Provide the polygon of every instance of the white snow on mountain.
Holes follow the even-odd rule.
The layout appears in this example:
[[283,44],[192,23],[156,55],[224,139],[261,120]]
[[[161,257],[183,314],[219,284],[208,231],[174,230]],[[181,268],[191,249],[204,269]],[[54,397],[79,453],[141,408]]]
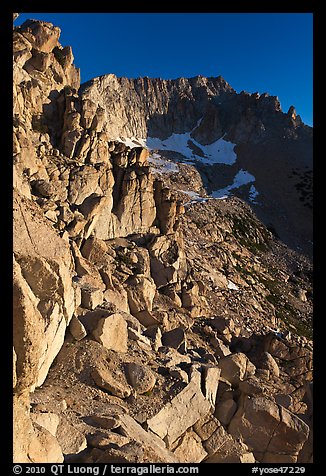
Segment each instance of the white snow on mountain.
[[212,196],[215,198],[223,198],[230,195],[230,191],[234,189],[238,188],[242,186],[255,181],[255,177],[247,171],[240,169],[240,170],[236,175],[234,178],[233,183],[222,189],[218,190],[212,192]]

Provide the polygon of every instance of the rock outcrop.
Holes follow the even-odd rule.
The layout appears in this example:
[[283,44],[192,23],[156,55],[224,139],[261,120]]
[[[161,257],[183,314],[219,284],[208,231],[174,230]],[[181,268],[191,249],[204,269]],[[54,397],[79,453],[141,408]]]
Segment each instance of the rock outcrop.
[[[194,128],[203,113],[214,120],[214,133],[225,132],[225,122],[234,119],[218,117],[214,101],[236,101],[237,94],[221,77],[154,81],[149,79],[127,80],[110,75],[96,80],[79,90],[79,71],[74,67],[72,50],[59,44],[60,29],[48,23],[31,20],[14,29],[14,260],[14,338],[13,342],[14,436],[14,460],[18,463],[69,462],[87,463],[122,462],[127,463],[310,462],[312,458],[312,357],[311,324],[312,296],[311,265],[305,257],[292,252],[272,235],[241,199],[210,200],[205,196],[193,201],[180,185],[193,183],[195,195],[204,188],[199,175],[191,165],[183,166],[174,179],[154,172],[148,150],[141,145],[131,148],[116,136],[149,133],[162,138]],[[259,98],[267,114],[281,111],[275,99]],[[214,139],[201,122],[195,136],[204,143]],[[129,90],[132,108],[125,108],[125,91]],[[292,111],[286,120],[299,121]],[[234,137],[242,135],[234,128]]]

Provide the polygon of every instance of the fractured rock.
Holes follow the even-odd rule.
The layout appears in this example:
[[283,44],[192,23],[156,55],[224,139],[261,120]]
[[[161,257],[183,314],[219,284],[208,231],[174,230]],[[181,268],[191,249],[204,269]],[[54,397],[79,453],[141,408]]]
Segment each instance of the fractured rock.
[[56,436],[57,438],[63,453],[66,455],[79,453],[84,450],[87,446],[87,441],[84,435],[70,424],[62,418],[57,430]]
[[92,416],[87,418],[87,423],[91,425],[109,430],[112,430],[117,428],[121,425],[120,424],[118,417],[92,415]]
[[16,368],[17,374],[17,386],[24,387],[42,384],[53,361],[62,346],[66,328],[73,314],[75,305],[75,293],[72,283],[72,275],[71,270],[72,260],[68,244],[60,239],[37,206],[31,201],[14,192],[14,251],[16,259],[14,277],[14,345],[17,358]]
[[212,434],[208,439],[204,441],[203,445],[208,454],[211,455],[215,454],[225,443],[228,437],[228,435],[225,429],[221,426],[219,426]]
[[199,463],[204,460],[207,455],[207,453],[204,449],[200,438],[195,432],[191,431],[187,431],[180,439],[178,446],[174,449],[174,453],[179,459],[181,461],[185,463]]
[[247,397],[231,421],[229,428],[229,432],[236,437],[241,437],[245,443],[249,446],[260,461],[264,462],[264,454],[269,453],[280,454],[289,456],[288,461],[293,463],[293,457],[297,457],[309,435],[309,427],[298,417],[286,409],[263,397]]
[[54,436],[56,436],[56,432],[59,424],[60,422],[60,417],[53,413],[45,412],[43,413],[31,413],[31,419],[33,423],[36,423],[47,430]]
[[207,413],[206,415],[198,420],[193,427],[194,431],[198,434],[202,441],[206,440],[221,426],[220,423],[211,413]]
[[166,441],[167,445],[169,446],[189,428],[195,424],[199,419],[209,412],[211,405],[204,397],[195,381],[191,381],[186,387],[154,416],[147,421],[148,428]]
[[182,353],[186,353],[186,336],[185,331],[183,328],[179,327],[163,333],[162,338],[162,343],[164,346],[171,347],[177,350]]
[[179,462],[179,458],[167,449],[162,439],[155,434],[150,431],[146,431],[132,418],[128,414],[124,414],[119,416],[120,423],[121,425],[120,429],[120,433],[124,436],[134,440],[141,444],[144,449],[151,452],[152,456],[151,462],[160,462],[175,463]]

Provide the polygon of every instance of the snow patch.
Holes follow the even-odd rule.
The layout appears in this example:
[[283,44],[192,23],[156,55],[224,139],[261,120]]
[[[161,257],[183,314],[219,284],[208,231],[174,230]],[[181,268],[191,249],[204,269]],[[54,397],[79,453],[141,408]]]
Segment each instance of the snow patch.
[[123,143],[127,146],[131,148],[131,149],[137,147],[146,147],[146,143],[145,139],[132,137],[130,138],[121,137],[117,137],[117,139],[118,141]]
[[152,167],[152,171],[160,174],[171,173],[177,173],[179,170],[178,165],[174,162],[163,158],[158,154],[154,153],[149,156],[148,161],[151,165]]
[[254,185],[251,185],[249,192],[249,199],[252,203],[257,204],[258,204],[257,200],[256,199],[259,194],[259,193],[255,187]]
[[[192,131],[182,134],[173,133],[171,136],[164,140],[152,137],[148,137],[146,140],[146,147],[152,150],[164,150],[176,152],[181,154],[189,161],[199,161],[205,165],[222,164],[231,165],[236,162],[237,158],[234,148],[235,144],[229,141],[225,141],[223,137],[208,145],[203,145],[199,143],[193,138],[190,136]],[[195,154],[191,148],[191,142],[202,152],[202,156]]]
[[238,286],[234,283],[232,281],[228,280],[228,289],[233,290],[239,290]]
[[188,202],[184,203],[184,206],[187,206],[194,203],[206,203],[207,201],[212,199],[212,197],[201,197],[197,192],[191,191],[189,191],[179,190],[183,193],[189,196],[190,198],[190,200]]
[[218,190],[212,192],[212,197],[220,199],[223,198],[230,196],[230,191],[234,189],[238,188],[242,186],[255,181],[255,177],[247,171],[240,169],[240,170],[236,175],[233,180],[233,183],[222,189]]

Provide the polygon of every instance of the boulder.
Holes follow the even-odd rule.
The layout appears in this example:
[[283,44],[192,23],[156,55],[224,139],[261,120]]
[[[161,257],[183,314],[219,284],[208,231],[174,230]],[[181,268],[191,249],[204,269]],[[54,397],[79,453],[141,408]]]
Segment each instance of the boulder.
[[280,377],[280,371],[279,367],[277,363],[271,354],[267,352],[264,352],[262,356],[260,357],[259,362],[259,366],[257,367],[264,369],[269,370],[270,374],[276,377]]
[[214,366],[206,365],[202,366],[203,382],[203,392],[205,397],[211,404],[214,409],[215,407],[218,387],[219,383],[219,379],[221,372],[220,368]]
[[126,444],[130,442],[129,438],[123,436],[113,432],[109,431],[103,432],[105,431],[95,431],[97,432],[87,435],[87,440],[88,446],[99,448],[105,448],[109,446],[115,445],[121,447]]
[[142,347],[143,345],[149,349],[151,349],[151,341],[144,335],[134,329],[130,327],[128,329],[128,338],[131,340],[137,341]]
[[118,414],[114,416],[103,416],[93,415],[87,418],[86,423],[92,426],[93,426],[105,429],[106,430],[113,430],[119,427],[120,426],[120,422],[118,418]]
[[148,337],[152,342],[153,348],[156,352],[162,345],[162,333],[160,327],[157,325],[153,325],[149,327],[144,331],[144,335]]
[[264,392],[264,387],[260,380],[258,378],[251,376],[253,377],[248,378],[244,380],[239,383],[239,390],[244,393],[248,395],[253,396],[261,394]]
[[232,354],[220,359],[219,364],[221,371],[221,377],[225,379],[230,382],[234,386],[239,386],[240,381],[244,380],[247,376],[255,373],[255,367],[251,363],[246,355],[242,353],[236,353]]
[[14,227],[13,231],[15,260],[14,265],[14,346],[17,357],[16,367],[17,377],[17,389],[32,388],[43,383],[53,361],[63,344],[66,328],[72,317],[75,306],[75,292],[72,282],[72,259],[68,244],[59,237],[46,218],[44,218],[38,206],[26,198],[21,196],[15,190],[14,195]]
[[119,378],[115,375],[103,364],[97,364],[96,368],[93,369],[91,373],[92,377],[97,385],[101,388],[122,399],[129,397],[131,394],[131,388],[126,382]]
[[211,337],[209,341],[215,351],[215,355],[220,358],[226,357],[227,356],[231,354],[231,352],[228,346],[223,343],[222,340],[214,336],[215,337]]
[[34,425],[35,435],[37,439],[39,447],[35,444],[29,448],[29,452],[28,455],[32,462],[37,463],[63,463],[64,459],[62,449],[57,440],[48,430],[41,426],[36,423]]
[[256,461],[253,453],[249,451],[248,447],[244,444],[235,440],[228,435],[227,436],[223,445],[219,447],[214,454],[210,455],[205,461],[205,463],[255,463]]
[[134,388],[137,393],[142,394],[146,393],[152,390],[156,382],[156,378],[153,372],[147,366],[134,363],[125,363],[125,368],[127,380],[132,387]]
[[197,434],[193,431],[187,431],[180,439],[177,446],[173,451],[176,456],[184,463],[199,463],[203,461],[207,455],[207,453],[204,449],[201,440]]
[[125,320],[121,314],[117,313],[104,317],[100,318],[92,332],[95,339],[106,348],[113,350],[117,352],[121,352],[125,353],[128,349],[128,335],[127,324]]
[[201,439],[203,441],[205,441],[209,439],[212,435],[221,425],[219,421],[210,413],[207,413],[206,415],[198,420],[193,427],[193,429],[198,435]]
[[126,284],[128,285],[127,289],[128,297],[128,303],[130,308],[130,312],[136,317],[142,311],[151,311],[154,297],[156,292],[156,288],[153,280],[144,276],[136,275],[127,280]]
[[87,334],[87,332],[84,326],[79,319],[75,316],[73,316],[71,321],[69,325],[69,330],[74,339],[78,341],[83,339]]
[[225,429],[224,430],[223,426],[219,426],[211,435],[208,439],[203,442],[203,445],[208,454],[208,455],[212,455],[216,453],[225,443],[229,436]]
[[309,435],[309,427],[300,418],[281,406],[261,396],[255,397],[246,397],[231,421],[228,429],[229,433],[233,435],[237,438],[242,438],[245,443],[250,447],[259,461],[264,463],[265,453],[270,455],[265,457],[271,462],[270,454],[275,454],[275,463],[277,460],[277,455],[281,453],[284,462],[293,462],[299,453]]
[[87,441],[84,435],[78,430],[73,426],[67,422],[64,418],[61,418],[59,426],[58,425],[56,436],[61,448],[64,455],[77,454],[84,450],[87,446]]
[[167,449],[162,439],[150,431],[145,431],[133,418],[126,414],[119,415],[120,426],[119,433],[128,438],[136,441],[141,445],[143,449],[151,454],[151,458],[150,462],[172,463],[176,463],[180,462],[179,458]]
[[81,306],[85,308],[86,309],[93,310],[98,306],[103,303],[104,298],[103,291],[100,289],[91,286],[87,284],[81,287]]
[[254,455],[249,451],[247,446],[243,442],[235,440],[232,436],[228,434],[222,426],[219,426],[211,435],[208,439],[203,442],[203,445],[209,456],[205,459],[205,463],[247,463],[255,462]]
[[[77,284],[83,289],[87,290],[88,288],[96,290],[105,291],[106,287],[98,270],[96,265],[95,265],[90,261],[88,259],[84,258],[75,242],[71,242],[71,247],[73,254],[75,262],[75,269],[78,276]],[[103,294],[102,299],[103,301]]]
[[[108,285],[107,283],[107,288],[103,295],[105,301],[115,305],[117,311],[122,311],[128,313],[130,312],[128,301],[128,296],[127,292],[115,277],[111,277],[112,284]],[[104,275],[104,271],[102,271],[101,274],[105,281]]]
[[151,274],[157,287],[160,288],[172,283],[177,283],[180,278],[182,278],[185,273],[186,265],[185,255],[183,249],[181,235],[162,235],[155,238],[149,246],[149,250],[151,262]]
[[191,381],[187,386],[166,405],[154,416],[147,421],[148,428],[165,441],[168,447],[189,428],[195,424],[199,419],[208,413],[211,407],[209,401],[205,399],[200,389],[195,381]]
[[46,412],[42,413],[31,413],[31,419],[33,423],[35,423],[49,431],[53,436],[56,436],[56,432],[59,424],[60,422],[60,418],[57,414]]
[[[42,426],[35,422],[33,424],[29,410],[30,404],[29,398],[26,391],[18,396],[14,395],[13,402],[13,462],[18,464],[25,463],[63,463],[63,455],[57,440],[52,433]],[[53,433],[57,423],[53,417],[48,418],[44,417],[43,423],[50,427]]]

